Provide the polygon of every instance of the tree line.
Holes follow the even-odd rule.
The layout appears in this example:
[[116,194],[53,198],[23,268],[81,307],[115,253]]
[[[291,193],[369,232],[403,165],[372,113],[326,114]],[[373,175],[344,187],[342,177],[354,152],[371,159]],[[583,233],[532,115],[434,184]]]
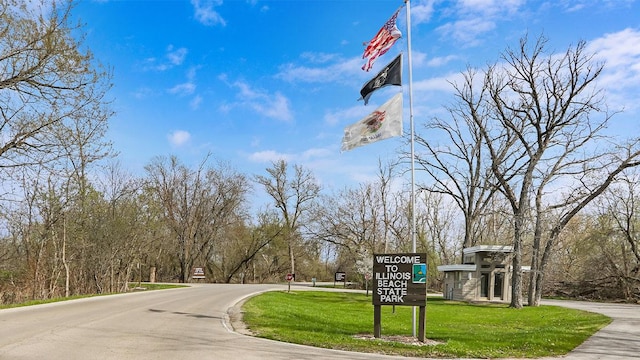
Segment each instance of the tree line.
[[[562,54],[548,54],[546,37],[522,38],[517,47],[506,49],[495,63],[483,69],[467,68],[460,82],[451,82],[454,94],[445,117],[430,119],[415,133],[416,161],[419,181],[414,207],[403,179],[410,157],[402,151],[386,162],[378,161],[376,180],[340,189],[323,189],[309,168],[281,160],[272,162],[262,174],[244,174],[211,154],[192,167],[175,156],[156,156],[145,166],[143,175],[135,176],[123,168],[105,135],[112,112],[110,99],[111,75],[73,35],[82,30],[81,25],[70,25],[71,3],[52,4],[46,13],[15,0],[0,1],[0,173],[3,189],[0,206],[0,302],[7,303],[79,294],[124,292],[135,281],[191,282],[194,267],[203,267],[209,282],[280,282],[290,272],[299,280],[332,280],[335,271],[346,271],[349,281],[363,286],[374,253],[409,252],[414,229],[418,251],[428,253],[428,288],[441,291],[441,278],[436,265],[460,262],[462,249],[481,244],[513,245],[512,307],[522,307],[525,295],[530,305],[537,305],[543,295],[615,299],[640,300],[639,181],[640,150],[637,138],[608,138],[603,130],[616,114],[607,108],[603,91],[596,86],[605,64],[595,62],[582,41]],[[253,212],[250,198],[256,189],[267,193],[273,205]],[[521,272],[522,266],[530,266],[531,272]],[[411,229],[413,213],[417,228]]]

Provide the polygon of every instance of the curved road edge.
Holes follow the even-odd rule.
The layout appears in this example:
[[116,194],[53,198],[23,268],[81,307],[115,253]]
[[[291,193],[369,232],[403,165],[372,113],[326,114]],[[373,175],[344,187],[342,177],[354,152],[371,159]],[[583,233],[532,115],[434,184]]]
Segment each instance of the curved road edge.
[[[552,305],[598,313],[602,314],[611,318],[612,322],[592,336],[568,354],[560,357],[546,357],[542,360],[617,360],[640,359],[640,306],[633,304],[599,303],[582,301],[559,300],[543,300],[542,305]],[[227,310],[223,320],[223,325],[229,332],[247,336],[254,336],[242,320],[242,305],[250,298],[265,292],[283,290],[275,285],[272,289],[267,289],[248,294],[240,298],[231,306]],[[313,287],[309,284],[292,284],[292,290],[341,291],[360,291],[354,290]]]

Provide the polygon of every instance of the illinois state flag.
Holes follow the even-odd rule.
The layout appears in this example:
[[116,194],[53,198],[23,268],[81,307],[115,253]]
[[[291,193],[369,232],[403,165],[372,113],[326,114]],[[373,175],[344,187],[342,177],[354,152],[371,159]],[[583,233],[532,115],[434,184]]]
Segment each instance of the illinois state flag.
[[372,68],[373,64],[378,57],[386,53],[402,35],[396,25],[396,20],[400,10],[399,8],[378,32],[374,38],[367,43],[362,58],[368,60],[362,67],[363,70],[368,71]]
[[347,151],[357,147],[392,137],[402,135],[402,115],[403,111],[402,93],[398,93],[385,103],[370,114],[356,123],[345,128],[343,137],[341,151]]
[[367,105],[371,94],[376,90],[389,85],[395,85],[402,86],[402,54],[399,54],[395,59],[388,64],[372,79],[365,84],[360,91],[362,97],[358,100],[364,100],[364,104]]

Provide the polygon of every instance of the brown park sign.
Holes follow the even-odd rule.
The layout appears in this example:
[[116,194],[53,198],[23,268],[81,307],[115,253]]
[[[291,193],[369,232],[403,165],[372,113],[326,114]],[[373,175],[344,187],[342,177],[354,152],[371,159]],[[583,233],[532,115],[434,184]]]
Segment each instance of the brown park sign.
[[193,270],[192,279],[205,279],[205,272],[203,267],[194,267]]
[[426,253],[401,253],[399,254],[374,254],[373,269],[373,305],[395,305],[418,306],[426,306],[426,295],[427,291],[426,282]]

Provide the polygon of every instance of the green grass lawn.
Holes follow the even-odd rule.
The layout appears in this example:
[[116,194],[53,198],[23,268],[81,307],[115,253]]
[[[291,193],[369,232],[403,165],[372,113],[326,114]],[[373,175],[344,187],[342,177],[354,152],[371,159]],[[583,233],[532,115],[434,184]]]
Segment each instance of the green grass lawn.
[[[373,334],[373,307],[371,297],[364,294],[314,291],[268,292],[249,299],[243,306],[244,322],[256,336],[282,341],[334,349],[424,357],[502,358],[509,357],[533,358],[566,354],[600,329],[610,323],[610,319],[602,315],[554,306],[526,307],[522,309],[511,309],[505,304],[473,305],[430,297],[427,304],[426,339],[440,341],[437,345],[419,346],[390,341],[359,339],[354,335]],[[382,336],[410,336],[412,332],[412,308],[403,306],[392,307],[382,306]]]

